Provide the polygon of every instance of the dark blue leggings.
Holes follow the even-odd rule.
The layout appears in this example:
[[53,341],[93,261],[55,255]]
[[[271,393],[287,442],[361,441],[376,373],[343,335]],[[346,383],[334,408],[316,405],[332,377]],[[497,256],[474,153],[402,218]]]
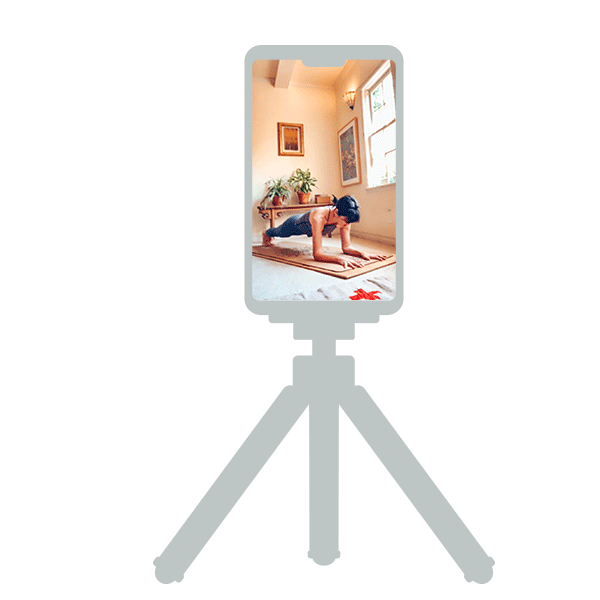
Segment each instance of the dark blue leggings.
[[289,237],[295,235],[305,235],[312,236],[312,228],[309,222],[303,221],[299,223],[297,221],[307,213],[294,215],[285,220],[280,226],[267,229],[265,233],[269,237]]

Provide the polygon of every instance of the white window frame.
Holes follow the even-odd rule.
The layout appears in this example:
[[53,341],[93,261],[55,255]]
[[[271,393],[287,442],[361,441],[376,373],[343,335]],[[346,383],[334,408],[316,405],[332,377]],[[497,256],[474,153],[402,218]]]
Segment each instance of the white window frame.
[[[396,123],[396,114],[394,82],[391,62],[387,59],[382,64],[362,87],[363,126],[364,138],[366,153],[367,179],[367,189],[377,189],[389,185],[395,185],[396,181],[390,182],[386,180],[382,183],[381,179],[378,181],[374,181],[375,173],[374,162],[375,158],[372,153],[371,142],[373,136],[382,131],[391,125]],[[392,76],[392,87],[391,92],[392,98],[384,98],[384,102],[388,103],[392,101],[392,106],[387,106],[388,115],[382,114],[383,121],[377,122],[372,111],[372,103],[371,94],[388,76]],[[385,104],[383,109],[386,110]]]

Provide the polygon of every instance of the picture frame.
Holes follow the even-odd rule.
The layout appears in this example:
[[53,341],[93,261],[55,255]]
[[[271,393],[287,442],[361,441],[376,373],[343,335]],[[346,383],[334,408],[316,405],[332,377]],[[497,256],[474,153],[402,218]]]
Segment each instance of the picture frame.
[[278,156],[304,156],[304,138],[303,125],[301,124],[287,123],[277,123],[278,129]]
[[360,155],[358,133],[358,121],[356,117],[338,131],[338,148],[342,186],[348,186],[362,183],[361,174]]

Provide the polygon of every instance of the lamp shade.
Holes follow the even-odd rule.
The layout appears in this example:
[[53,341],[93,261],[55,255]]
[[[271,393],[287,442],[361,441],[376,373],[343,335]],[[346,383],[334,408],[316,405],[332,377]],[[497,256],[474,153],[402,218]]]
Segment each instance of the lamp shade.
[[344,100],[350,108],[351,109],[353,109],[355,104],[355,100],[356,92],[354,91],[349,91],[344,94],[343,98]]

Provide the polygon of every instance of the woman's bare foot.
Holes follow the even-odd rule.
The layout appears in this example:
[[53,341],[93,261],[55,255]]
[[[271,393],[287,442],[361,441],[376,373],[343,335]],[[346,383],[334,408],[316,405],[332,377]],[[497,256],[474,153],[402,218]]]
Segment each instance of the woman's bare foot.
[[262,235],[263,239],[263,246],[268,247],[273,246],[272,239],[271,237],[267,236],[265,232],[264,231]]

